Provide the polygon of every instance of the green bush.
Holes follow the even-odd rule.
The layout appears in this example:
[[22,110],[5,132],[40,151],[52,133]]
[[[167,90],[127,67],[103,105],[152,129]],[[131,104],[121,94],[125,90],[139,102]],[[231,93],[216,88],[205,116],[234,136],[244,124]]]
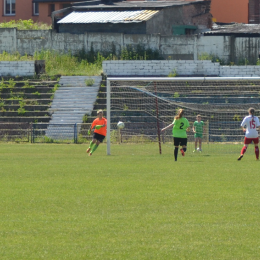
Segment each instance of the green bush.
[[177,76],[177,72],[176,69],[174,69],[169,73],[168,77],[176,77]]
[[12,20],[8,22],[4,22],[0,23],[0,28],[16,28],[19,30],[47,30],[51,29],[51,25],[46,24],[37,22],[35,22],[31,19],[27,20],[23,20],[19,19],[20,20]]
[[19,109],[18,107],[17,113],[18,111],[18,115],[24,115],[26,111],[24,107],[20,107]]
[[95,80],[91,78],[87,79],[86,78],[85,82],[87,86],[92,86],[95,82]]
[[83,116],[82,121],[83,123],[87,123],[88,117],[87,113],[86,115]]
[[28,80],[24,82],[24,86],[21,88],[32,88],[32,89],[36,87],[34,85],[30,85]]
[[44,136],[44,141],[43,139],[44,143],[52,143],[55,141],[53,139],[47,136]]

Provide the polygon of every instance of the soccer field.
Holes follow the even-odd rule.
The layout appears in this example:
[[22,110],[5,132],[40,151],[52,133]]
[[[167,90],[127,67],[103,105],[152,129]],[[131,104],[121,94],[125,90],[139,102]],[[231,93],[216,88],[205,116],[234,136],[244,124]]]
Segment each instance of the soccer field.
[[[112,145],[111,156],[106,156],[106,145],[102,144],[90,158],[86,153],[87,145],[25,144],[2,144],[0,151],[0,259],[109,259],[221,259],[259,259],[260,253],[259,226],[260,206],[260,180],[259,163],[252,152],[246,154],[240,162],[236,160],[239,153],[221,155],[208,153],[196,154],[188,153],[184,158],[179,155],[178,162],[174,162],[172,146],[163,147],[163,155],[158,155],[158,144],[138,145]],[[248,150],[253,150],[252,145]]]

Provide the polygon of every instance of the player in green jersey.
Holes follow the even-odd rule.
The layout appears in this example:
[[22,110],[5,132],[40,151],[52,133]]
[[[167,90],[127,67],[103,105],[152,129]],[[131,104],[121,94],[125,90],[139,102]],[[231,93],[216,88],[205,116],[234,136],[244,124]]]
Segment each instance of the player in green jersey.
[[[204,129],[204,123],[205,122],[201,121],[201,115],[197,115],[196,119],[198,120],[196,121],[195,121],[193,125],[193,129],[195,141],[195,150],[193,152],[199,151],[200,153],[202,150],[202,141]],[[197,143],[199,143],[199,147],[197,150]]]
[[179,146],[183,146],[182,147],[180,150],[182,154],[182,156],[185,156],[185,154],[187,147],[187,132],[185,131],[189,131],[189,123],[187,119],[183,117],[184,111],[183,109],[179,109],[178,112],[178,113],[175,117],[173,123],[169,125],[161,130],[162,132],[171,127],[173,127],[172,132],[174,139],[174,144],[175,148],[174,153],[175,161],[177,161],[178,152]]

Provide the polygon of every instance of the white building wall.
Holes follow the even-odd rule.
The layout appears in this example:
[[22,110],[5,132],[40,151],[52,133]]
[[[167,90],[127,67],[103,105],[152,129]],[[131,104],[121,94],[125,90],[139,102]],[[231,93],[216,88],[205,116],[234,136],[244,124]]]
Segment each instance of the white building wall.
[[[218,63],[213,63],[210,61],[198,61],[182,60],[176,61],[170,60],[166,61],[162,60],[142,61],[132,61],[120,60],[118,61],[111,60],[103,62],[103,70],[106,75],[111,76],[151,76],[164,77],[176,72],[177,76],[201,76],[238,77],[260,77],[260,66],[222,66]],[[35,72],[35,65],[34,61],[2,61],[0,64],[0,76],[33,76]]]

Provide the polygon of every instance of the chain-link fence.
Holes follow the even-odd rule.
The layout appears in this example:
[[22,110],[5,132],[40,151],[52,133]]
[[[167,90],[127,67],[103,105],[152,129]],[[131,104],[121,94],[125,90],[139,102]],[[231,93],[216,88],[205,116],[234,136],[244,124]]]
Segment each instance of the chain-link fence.
[[[20,142],[43,143],[53,143],[76,144],[89,143],[94,135],[88,135],[88,131],[90,127],[91,123],[65,124],[32,123],[34,124],[24,123],[0,123],[0,142]],[[158,142],[158,131],[156,123],[135,123],[134,125],[130,122],[125,122],[125,129],[118,129],[116,123],[111,124],[110,140],[112,144],[125,143],[145,143]],[[234,135],[220,135],[214,131],[211,126],[210,122],[207,121],[205,125],[205,132],[203,135],[203,142],[209,145],[216,144],[242,144],[244,136],[241,129],[239,135],[236,131]],[[171,128],[160,135],[160,140],[162,144],[173,143]],[[189,142],[194,142],[194,134],[189,131],[188,137]],[[165,126],[160,123],[159,128],[161,129]],[[103,142],[106,143],[106,138]]]
[[37,123],[10,123],[0,122],[0,142],[20,142],[43,143],[82,143],[89,142],[93,137],[88,135],[88,131],[90,127],[90,124],[59,124]]
[[0,141],[7,142],[28,142],[30,141],[31,131],[31,124],[29,123],[17,123],[1,122],[0,125]]
[[88,135],[88,131],[90,127],[90,124],[83,123],[81,124],[54,124],[39,123],[35,124],[32,124],[31,135],[31,142],[34,143],[82,143],[89,142],[91,139],[93,137]]
[[[87,135],[91,125],[90,123],[64,124],[54,124],[40,123],[36,123],[31,125],[31,135],[30,137],[31,143],[76,143],[80,144],[82,143],[86,143],[91,142],[93,131],[91,135]],[[146,133],[145,131],[138,134],[133,131],[128,131],[126,127],[120,131],[117,127],[115,122],[111,126],[111,143],[132,143],[149,142],[153,141],[157,142],[157,129],[149,129],[153,132]],[[137,123],[136,128],[141,128]],[[132,123],[126,123],[127,125]],[[106,142],[106,139],[103,141]]]

